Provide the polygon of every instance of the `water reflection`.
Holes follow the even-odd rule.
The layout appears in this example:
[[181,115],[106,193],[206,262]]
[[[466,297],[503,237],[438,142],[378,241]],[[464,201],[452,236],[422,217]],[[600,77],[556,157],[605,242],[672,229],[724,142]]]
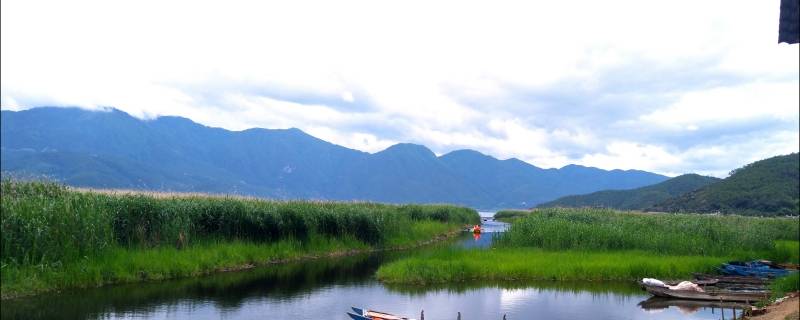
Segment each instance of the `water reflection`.
[[482,223],[482,232],[478,234],[472,234],[472,242],[467,239],[458,242],[457,246],[464,248],[487,248],[491,246],[495,237],[499,235],[499,233],[504,232],[508,229],[509,224],[502,222],[493,220],[492,218],[483,218],[485,219]]
[[682,315],[693,315],[701,312],[716,315],[715,319],[737,319],[741,316],[745,309],[749,309],[750,305],[745,303],[733,302],[707,301],[699,301],[675,299],[659,297],[652,297],[646,300],[642,301],[638,304],[643,310],[655,313],[670,309],[670,308],[678,310]]
[[285,301],[308,295],[314,291],[336,284],[343,286],[357,286],[370,281],[370,275],[387,259],[392,259],[391,254],[376,254],[300,263],[270,266],[246,271],[218,274],[206,277],[138,284],[117,285],[88,290],[73,290],[58,294],[48,294],[25,299],[4,301],[0,313],[3,319],[43,319],[68,318],[72,319],[116,317],[125,314],[156,314],[162,309],[178,306],[189,307],[205,306],[223,312],[242,309],[248,300],[254,297],[266,297],[278,301]]
[[80,290],[4,302],[1,311],[3,319],[118,319],[141,318],[186,319],[346,319],[345,312],[351,306],[366,306],[416,317],[423,308],[428,319],[454,319],[458,311],[462,313],[462,319],[501,319],[505,313],[509,320],[530,318],[551,319],[719,319],[719,309],[702,308],[687,316],[667,301],[652,300],[634,284],[621,282],[576,282],[554,281],[532,282],[511,281],[505,282],[475,282],[421,286],[384,285],[371,278],[381,264],[399,257],[397,252],[265,267],[247,271],[215,275],[207,277],[152,283],[113,286],[89,290]]
[[[416,317],[423,308],[427,319],[454,319],[458,311],[464,319],[501,319],[504,313],[510,319],[721,319],[720,307],[730,311],[730,306],[696,306],[649,298],[636,284],[624,282],[509,281],[501,282],[466,282],[425,286],[383,285],[372,277],[381,264],[407,255],[424,254],[429,248],[415,251],[391,252],[269,266],[246,271],[218,274],[206,277],[159,282],[111,286],[95,289],[70,291],[2,302],[0,319],[119,319],[142,318],[189,319],[347,319],[345,312],[352,306],[363,306]],[[472,248],[489,246],[497,230],[507,227],[485,221],[484,232],[478,240],[466,233],[456,240],[456,246]],[[452,241],[437,246],[452,246]]]
[[603,295],[611,295],[633,297],[643,296],[643,292],[637,285],[627,282],[607,282],[551,281],[472,281],[465,282],[434,284],[423,286],[413,285],[385,284],[384,286],[391,291],[411,295],[425,295],[432,292],[463,293],[485,288],[492,288],[506,290],[533,289],[532,290],[575,294],[580,293],[588,293],[596,296]]

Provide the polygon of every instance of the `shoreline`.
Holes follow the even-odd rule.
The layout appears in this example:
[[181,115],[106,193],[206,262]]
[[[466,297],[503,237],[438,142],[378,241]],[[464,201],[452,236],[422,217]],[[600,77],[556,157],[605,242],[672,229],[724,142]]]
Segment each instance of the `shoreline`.
[[[597,251],[571,250],[553,251],[528,248],[499,248],[491,250],[440,250],[423,257],[410,257],[391,262],[379,268],[376,275],[381,282],[389,284],[414,285],[425,285],[441,283],[455,283],[477,281],[553,280],[558,281],[634,281],[646,277],[656,277],[666,279],[680,279],[688,277],[694,272],[702,272],[709,271],[723,262],[728,261],[732,257],[677,255],[662,255],[639,250]],[[482,261],[499,261],[488,266]]]
[[800,318],[800,292],[793,292],[784,297],[786,299],[779,302],[774,302],[768,305],[763,309],[763,313],[760,312],[756,315],[745,316],[743,319],[756,320],[794,320]]
[[151,193],[74,189],[58,183],[2,179],[3,224],[0,299],[4,300],[70,288],[96,287],[110,284],[162,280],[249,269],[259,266],[388,250],[400,250],[425,245],[451,236],[464,225],[479,221],[479,215],[474,209],[443,204],[409,204],[399,205],[359,202],[285,201],[211,196],[195,194]]
[[[0,301],[6,302],[47,293],[57,293],[63,290],[96,288],[122,284],[141,283],[197,277],[201,277],[220,273],[244,271],[267,266],[342,257],[382,252],[410,250],[430,245],[451,239],[463,232],[460,226],[444,233],[435,234],[432,238],[411,243],[379,248],[374,247],[342,249],[320,253],[305,253],[295,256],[272,259],[228,266],[218,266],[184,275],[173,276],[161,274],[150,276],[146,278],[130,279],[119,279],[104,281],[98,284],[55,286],[27,291],[12,292],[8,293],[4,290],[0,296]],[[138,253],[146,254],[157,249],[140,250]]]

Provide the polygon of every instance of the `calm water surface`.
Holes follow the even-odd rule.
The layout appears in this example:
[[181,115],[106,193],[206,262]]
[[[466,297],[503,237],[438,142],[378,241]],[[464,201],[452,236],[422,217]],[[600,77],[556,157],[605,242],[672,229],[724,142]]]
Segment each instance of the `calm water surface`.
[[[425,310],[425,319],[455,319],[460,310],[463,319],[501,319],[505,313],[508,320],[519,319],[722,319],[721,309],[705,305],[677,305],[673,301],[652,299],[632,283],[515,282],[472,283],[430,287],[384,285],[373,278],[379,265],[420,251],[374,254],[265,267],[247,271],[213,275],[207,277],[150,283],[112,286],[87,290],[79,290],[2,302],[1,319],[348,319],[345,313],[352,306],[363,306],[419,318],[420,310]],[[490,245],[493,233],[505,230],[506,224],[486,220],[483,235],[478,239],[467,233],[449,245],[479,249]],[[733,317],[732,308],[723,310],[725,320]]]

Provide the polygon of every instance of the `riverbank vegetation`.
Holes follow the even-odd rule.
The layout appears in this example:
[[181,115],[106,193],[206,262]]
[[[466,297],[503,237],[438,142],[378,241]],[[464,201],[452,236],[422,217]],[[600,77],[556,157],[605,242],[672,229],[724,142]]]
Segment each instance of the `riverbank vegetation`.
[[422,256],[407,258],[382,266],[377,273],[380,280],[395,283],[429,283],[483,279],[629,280],[651,277],[669,279],[690,277],[693,272],[710,272],[722,262],[736,259],[767,258],[782,262],[798,260],[798,220],[793,218],[758,218],[754,217],[628,213],[601,209],[553,209],[537,209],[526,214],[512,213],[507,215],[501,212],[499,216],[517,216],[507,232],[498,236],[490,250],[441,250]]
[[76,191],[55,183],[2,180],[2,297],[6,298],[54,289],[181,277],[321,255],[340,254],[354,250],[368,250],[409,246],[480,221],[477,212],[471,209],[442,205],[389,205],[370,203],[348,203],[297,201],[280,202],[254,199],[192,195],[174,195],[159,197],[135,194],[114,194]]
[[800,291],[800,273],[796,272],[784,277],[776,279],[770,286],[771,295],[770,299],[774,301],[776,299],[782,298],[788,294],[788,293]]
[[798,241],[799,228],[797,218],[761,218],[733,216],[684,214],[659,214],[623,212],[606,209],[572,209],[552,208],[550,209],[537,209],[523,219],[517,220],[497,242],[499,247],[532,247],[553,250],[642,250],[667,254],[710,255],[746,255],[766,252],[770,252],[774,249],[776,241],[789,240]]
[[643,277],[659,277],[667,279],[689,275],[693,272],[705,272],[725,261],[725,258],[716,257],[661,255],[640,251],[612,251],[608,252],[568,251],[553,251],[525,248],[508,248],[489,250],[460,250],[454,249],[440,250],[430,254],[402,259],[379,268],[377,275],[380,280],[388,282],[424,284],[442,282],[457,282],[469,280],[587,280],[594,281],[639,279]]
[[521,210],[504,210],[498,212],[494,214],[493,218],[498,221],[509,222],[509,223],[514,220],[518,218],[526,217],[532,213],[531,211]]

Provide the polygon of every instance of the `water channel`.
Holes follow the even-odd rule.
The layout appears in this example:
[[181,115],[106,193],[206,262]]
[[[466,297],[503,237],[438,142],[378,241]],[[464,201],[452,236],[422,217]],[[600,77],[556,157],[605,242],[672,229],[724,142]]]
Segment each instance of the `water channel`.
[[[455,319],[459,311],[464,319],[501,319],[505,314],[508,320],[529,319],[733,319],[733,309],[700,304],[689,304],[652,298],[632,283],[606,282],[515,282],[463,283],[435,286],[408,286],[386,285],[374,279],[374,272],[383,264],[428,248],[404,252],[387,252],[263,267],[246,271],[217,274],[205,277],[146,283],[119,285],[49,294],[3,302],[0,314],[2,319],[342,319],[349,319],[345,313],[353,306],[361,306],[418,318],[421,310],[425,310],[425,319]],[[438,245],[480,250],[490,246],[494,233],[505,231],[506,224],[489,220],[483,222],[485,233],[478,239],[467,233],[452,241]]]

